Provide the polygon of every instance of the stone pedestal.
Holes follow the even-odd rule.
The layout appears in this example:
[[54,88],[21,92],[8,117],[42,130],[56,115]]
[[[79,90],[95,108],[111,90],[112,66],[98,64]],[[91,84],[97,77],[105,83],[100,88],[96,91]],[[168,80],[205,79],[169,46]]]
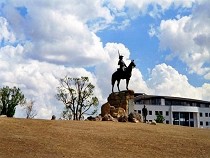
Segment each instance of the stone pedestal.
[[132,90],[126,90],[128,91],[115,92],[110,94],[107,100],[108,100],[108,102],[102,105],[101,109],[101,113],[102,117],[107,114],[109,114],[113,117],[119,117],[123,115],[127,117],[130,112],[133,112],[134,108],[134,91]]

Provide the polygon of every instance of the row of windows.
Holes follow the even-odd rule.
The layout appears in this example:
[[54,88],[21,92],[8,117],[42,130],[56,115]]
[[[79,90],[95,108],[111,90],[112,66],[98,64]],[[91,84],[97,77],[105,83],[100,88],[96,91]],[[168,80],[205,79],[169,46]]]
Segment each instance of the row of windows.
[[[163,115],[163,111],[155,111],[155,115],[159,115],[157,114]],[[148,115],[153,115],[153,111],[148,111]],[[169,115],[169,111],[166,111],[165,115],[168,116]],[[138,110],[139,115],[140,113],[141,115],[141,110]],[[133,111],[137,112],[136,110]]]
[[[210,124],[210,122],[207,122],[206,120],[206,126],[209,126]],[[200,121],[200,126],[203,126],[203,121]]]
[[[155,111],[155,115],[158,115],[158,113],[161,115],[163,115],[163,111]],[[148,111],[148,115],[153,115],[153,111]],[[210,117],[210,113],[205,113],[205,117]],[[169,116],[169,111],[166,111],[165,114],[165,116]],[[200,113],[200,117],[203,117],[203,113]],[[141,114],[141,110],[138,110],[138,113]],[[136,113],[136,110],[135,111]]]
[[[208,103],[199,103],[191,102],[183,101],[175,100],[171,100],[165,99],[165,105],[168,106],[172,106],[170,105],[177,106],[175,105],[181,106],[179,105],[184,106],[192,106],[204,108],[209,108],[210,106],[210,104]],[[135,104],[142,104],[157,105],[161,105],[161,99],[157,99],[153,98],[154,99],[144,99],[136,101],[135,100]]]
[[[209,108],[210,106],[210,104],[204,103],[198,103],[190,101],[184,101],[169,99],[165,99],[165,103],[166,107],[168,104],[169,106],[172,105],[174,106],[175,105],[189,106],[202,107]],[[157,105],[161,105],[161,99],[159,98],[153,98],[151,99],[144,99],[136,101],[135,104],[144,104]]]
[[210,106],[209,104],[203,103],[199,103],[186,101],[172,100],[165,99],[165,105],[176,105],[191,106],[204,107],[209,108]]
[[[210,113],[205,113],[205,117],[210,117]],[[200,117],[203,117],[203,113],[200,113]]]

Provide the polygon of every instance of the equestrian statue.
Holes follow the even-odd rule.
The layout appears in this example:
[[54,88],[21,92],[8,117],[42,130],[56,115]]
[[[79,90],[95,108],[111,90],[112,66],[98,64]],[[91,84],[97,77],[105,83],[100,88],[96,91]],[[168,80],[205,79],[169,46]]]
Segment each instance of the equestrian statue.
[[131,59],[131,64],[130,62],[129,66],[126,66],[125,62],[123,60],[123,56],[121,55],[120,54],[118,50],[119,58],[118,65],[120,66],[117,70],[117,71],[112,74],[112,93],[113,91],[115,82],[117,79],[117,83],[118,91],[120,91],[119,86],[121,78],[122,79],[126,79],[126,88],[128,91],[128,86],[130,78],[132,74],[132,69],[136,66],[133,59],[132,61]]

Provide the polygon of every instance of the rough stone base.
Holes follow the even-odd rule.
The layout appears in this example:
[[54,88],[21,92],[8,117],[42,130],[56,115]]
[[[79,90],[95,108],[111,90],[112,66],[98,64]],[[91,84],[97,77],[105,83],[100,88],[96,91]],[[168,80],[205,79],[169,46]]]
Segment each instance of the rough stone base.
[[134,98],[134,91],[132,90],[126,90],[128,91],[115,92],[110,94],[107,100],[108,100],[108,102],[102,105],[101,110],[101,115],[103,118],[106,114],[110,114],[110,115],[115,118],[119,118],[123,116],[128,116],[129,100],[133,100]]

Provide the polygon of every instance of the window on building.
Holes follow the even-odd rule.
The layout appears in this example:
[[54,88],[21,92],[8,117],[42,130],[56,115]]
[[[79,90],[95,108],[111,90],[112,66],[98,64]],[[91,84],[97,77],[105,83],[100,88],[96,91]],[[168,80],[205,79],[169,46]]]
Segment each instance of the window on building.
[[154,105],[161,105],[161,101],[160,98],[154,98],[152,99],[151,100],[151,104]]
[[203,126],[203,121],[200,121],[200,126]]
[[190,127],[194,127],[194,121],[190,121]]
[[168,110],[167,112],[166,110],[166,116],[170,115],[169,114]]
[[159,115],[157,114],[163,115],[163,112],[161,111],[155,111],[155,115]]
[[204,104],[200,104],[200,108],[201,106],[202,108],[206,106]]
[[171,103],[172,105],[171,100],[165,99],[165,105],[171,105]]
[[193,114],[194,113],[190,112],[190,119],[193,119]]
[[166,120],[166,124],[169,124],[169,120]]
[[152,111],[149,111],[149,115],[152,115]]
[[172,100],[172,105],[183,105],[184,103],[182,101],[178,100]]
[[141,110],[138,110],[138,113],[141,114]]
[[210,125],[209,124],[209,122],[206,122],[206,126]]
[[173,116],[174,120],[179,120],[179,112],[173,112]]
[[198,104],[195,106],[200,107],[200,103],[196,103]]
[[134,110],[134,112],[137,112],[137,110]]
[[197,106],[197,104],[193,102],[194,103],[189,104],[189,106]]
[[208,117],[208,113],[205,113],[205,117]]
[[209,116],[210,118],[210,114],[209,112]]
[[180,118],[185,118],[185,112],[180,112]]
[[200,113],[200,117],[202,117],[202,113]]

